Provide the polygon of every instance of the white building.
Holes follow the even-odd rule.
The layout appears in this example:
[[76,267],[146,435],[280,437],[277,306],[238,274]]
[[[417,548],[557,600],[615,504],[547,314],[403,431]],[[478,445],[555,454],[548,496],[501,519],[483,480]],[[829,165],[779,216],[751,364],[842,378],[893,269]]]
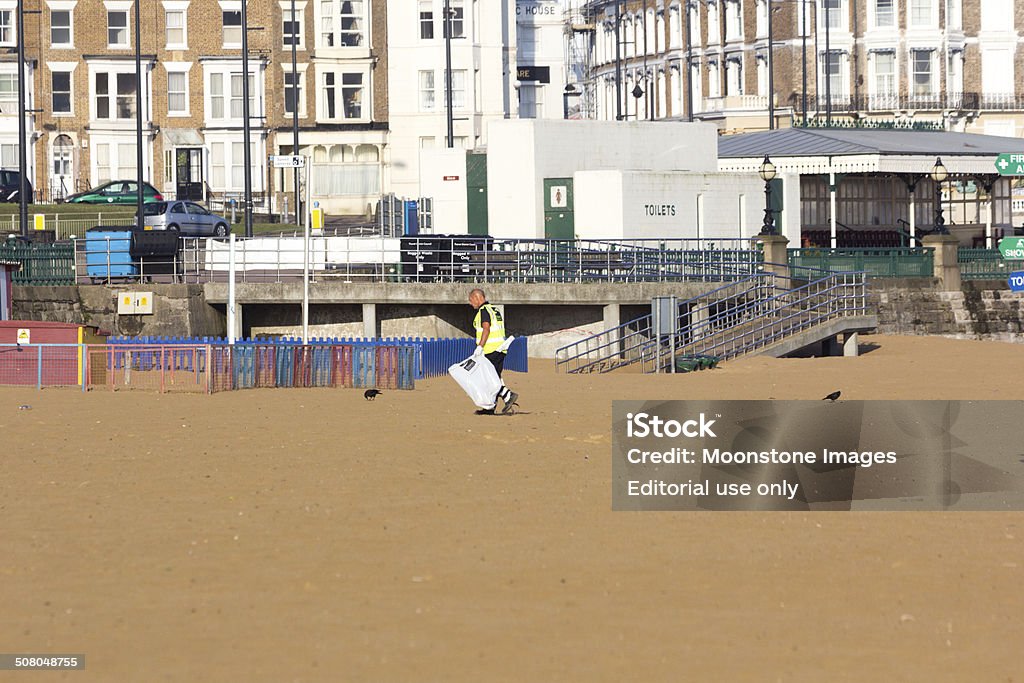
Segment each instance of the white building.
[[[442,15],[446,0],[416,0],[416,12],[395,11],[388,13],[388,61],[391,191],[401,196],[419,197],[420,151],[447,147],[446,72],[446,44]],[[451,52],[453,147],[468,150],[486,146],[487,122],[515,116],[515,4],[506,0],[449,0],[451,11]]]
[[536,118],[559,119],[564,118],[566,105],[574,108],[578,104],[574,97],[567,99],[563,96],[566,83],[564,13],[562,0],[518,0],[515,7],[516,15],[516,50],[517,62],[515,86],[518,92],[518,106],[519,118]]

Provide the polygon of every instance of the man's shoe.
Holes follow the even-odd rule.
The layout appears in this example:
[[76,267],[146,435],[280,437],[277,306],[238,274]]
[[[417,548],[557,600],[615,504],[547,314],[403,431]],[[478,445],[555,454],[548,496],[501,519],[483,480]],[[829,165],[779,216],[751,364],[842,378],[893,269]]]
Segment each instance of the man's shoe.
[[502,414],[507,414],[511,412],[514,405],[517,405],[518,393],[510,391],[508,399],[506,399],[504,406],[502,410]]
[[474,413],[477,415],[495,415],[495,409],[493,408],[491,409],[479,409]]

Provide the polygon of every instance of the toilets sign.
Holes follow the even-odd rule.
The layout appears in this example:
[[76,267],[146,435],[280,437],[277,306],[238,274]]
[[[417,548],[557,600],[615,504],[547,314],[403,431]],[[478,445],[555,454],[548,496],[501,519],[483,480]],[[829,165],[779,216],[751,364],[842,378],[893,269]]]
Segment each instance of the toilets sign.
[[1002,176],[1024,176],[1024,154],[1019,154],[1003,153],[998,155],[995,163],[998,173]]

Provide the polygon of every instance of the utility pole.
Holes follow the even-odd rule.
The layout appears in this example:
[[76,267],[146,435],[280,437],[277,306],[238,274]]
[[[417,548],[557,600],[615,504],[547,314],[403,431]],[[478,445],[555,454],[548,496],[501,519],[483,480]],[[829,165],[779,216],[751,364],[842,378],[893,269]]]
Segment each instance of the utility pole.
[[17,11],[18,83],[18,99],[19,171],[20,175],[19,186],[19,232],[24,237],[28,237],[27,204],[26,190],[27,186],[27,144],[25,89],[24,13],[24,0],[18,0]]
[[687,0],[685,8],[686,53],[686,65],[687,73],[686,78],[687,88],[686,95],[687,121],[693,122],[693,115],[692,52],[692,44],[690,6],[689,0]]
[[620,31],[621,23],[621,0],[615,0],[615,76],[616,98],[616,120],[619,121],[623,120],[622,109],[622,84],[621,61],[621,35]]
[[825,62],[826,66],[825,71],[826,111],[826,125],[831,128],[832,118],[831,85],[831,66],[832,56],[830,50],[830,24],[832,13],[832,9],[829,5],[829,0],[825,0],[824,4],[825,10]]
[[446,60],[445,78],[446,96],[447,126],[447,148],[452,149],[454,146],[454,137],[452,83],[452,56],[451,52],[452,26],[452,11],[450,5],[450,0],[444,0],[444,24]]
[[141,23],[140,19],[141,13],[141,0],[135,0],[134,25],[134,37],[136,88],[136,152],[137,174],[137,206],[136,227],[142,229],[144,225],[144,189],[142,123],[143,99],[143,85],[141,63]]
[[772,0],[766,0],[767,19],[768,41],[767,65],[768,69],[768,97],[769,123],[769,130],[775,130],[774,80],[774,66],[773,53],[774,49],[773,38]]
[[806,128],[807,121],[807,0],[801,0],[802,48],[802,103],[803,123]]
[[250,144],[251,138],[249,96],[250,92],[249,88],[248,47],[247,0],[242,0],[241,9],[242,55],[243,139],[244,183],[244,209],[243,218],[246,237],[253,237],[252,204],[252,194],[251,149]]
[[[295,0],[291,0],[291,17],[293,32],[291,51],[293,94],[293,146],[292,155],[299,155],[299,124],[298,111],[300,90],[299,85],[300,75],[297,70],[297,43],[299,39],[298,30],[299,23],[296,18],[296,11]],[[294,193],[295,199],[294,208],[296,225],[299,224],[301,201],[301,196],[299,184],[300,176],[299,168],[297,166],[294,170]],[[310,173],[312,169],[307,169],[307,183]]]

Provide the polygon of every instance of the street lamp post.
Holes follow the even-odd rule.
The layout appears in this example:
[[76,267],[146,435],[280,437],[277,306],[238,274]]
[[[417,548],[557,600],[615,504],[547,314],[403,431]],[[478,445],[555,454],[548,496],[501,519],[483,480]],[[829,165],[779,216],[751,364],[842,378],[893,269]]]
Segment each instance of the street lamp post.
[[141,40],[140,36],[141,26],[140,16],[141,12],[141,0],[135,0],[134,25],[134,51],[136,82],[136,152],[137,174],[136,227],[142,229],[144,225],[144,178],[143,167],[142,130],[143,88],[141,62]]
[[766,154],[763,162],[759,168],[758,174],[765,183],[765,211],[763,223],[761,230],[759,234],[763,236],[772,235],[777,235],[778,233],[774,224],[774,217],[771,206],[771,188],[770,183],[776,177],[777,173],[776,167],[770,160],[768,155]]
[[[295,0],[291,0],[292,43],[291,50],[293,97],[293,138],[292,155],[299,155],[299,122],[298,118],[299,94],[299,74],[297,70],[297,43],[299,39],[299,23],[296,17],[296,11]],[[296,225],[300,224],[300,209],[301,203],[299,170],[297,166],[293,172],[294,195],[295,199],[294,207]]]
[[244,201],[243,214],[245,237],[253,237],[252,203],[251,134],[250,109],[249,102],[250,90],[249,86],[248,45],[247,0],[242,0],[241,7],[242,74],[243,142],[244,182]]
[[446,147],[450,149],[454,147],[454,123],[452,105],[453,101],[452,84],[452,54],[451,50],[452,30],[452,9],[450,5],[450,0],[445,0],[443,9],[444,13],[444,30],[446,67],[445,74],[447,125],[447,143]]
[[685,13],[686,51],[686,68],[687,72],[686,77],[687,88],[686,93],[686,99],[687,121],[693,122],[693,85],[692,81],[693,77],[692,60],[692,35],[690,2],[685,2]]
[[767,19],[768,47],[767,57],[768,79],[768,99],[769,121],[769,130],[775,130],[774,80],[773,41],[772,0],[766,0]]
[[622,107],[623,103],[622,99],[622,80],[621,57],[621,9],[620,0],[615,0],[615,74],[616,96],[616,120],[620,122],[623,118]]
[[942,163],[941,158],[937,157],[936,162],[931,171],[930,176],[934,182],[935,186],[935,213],[933,234],[947,235],[950,234],[948,228],[946,228],[941,204],[942,198],[942,182],[947,179],[949,175],[948,171]]

